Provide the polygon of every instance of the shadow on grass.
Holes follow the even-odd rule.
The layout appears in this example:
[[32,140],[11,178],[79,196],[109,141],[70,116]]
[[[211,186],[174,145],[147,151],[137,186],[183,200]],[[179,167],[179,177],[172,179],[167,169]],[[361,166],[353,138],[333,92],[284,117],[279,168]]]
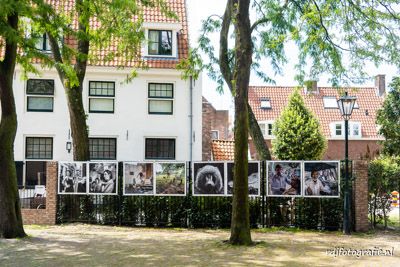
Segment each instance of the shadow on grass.
[[[321,262],[326,266],[344,265],[354,263],[352,258],[335,259],[326,255],[326,249],[331,248],[341,238],[331,234],[319,236],[320,233],[282,232],[277,231],[270,233],[253,232],[253,238],[257,245],[248,247],[233,246],[222,242],[230,236],[228,231],[194,230],[182,231],[178,229],[165,231],[157,229],[138,229],[115,227],[97,227],[77,225],[65,226],[34,230],[32,237],[19,240],[8,241],[0,240],[0,252],[1,266],[108,266],[112,265],[119,266],[306,266],[313,265],[317,262]],[[366,263],[373,264],[377,259],[369,258]]]

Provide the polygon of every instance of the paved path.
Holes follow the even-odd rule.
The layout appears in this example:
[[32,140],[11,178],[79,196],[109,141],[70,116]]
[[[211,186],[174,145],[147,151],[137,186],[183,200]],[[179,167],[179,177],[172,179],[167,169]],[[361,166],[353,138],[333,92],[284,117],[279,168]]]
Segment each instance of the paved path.
[[[27,226],[26,230],[30,237],[17,240],[0,240],[0,266],[104,266],[348,266],[399,266],[400,258],[400,233],[386,233],[345,236],[337,232],[326,233],[302,231],[298,232],[274,231],[267,230],[267,232],[256,231],[252,233],[253,239],[261,243],[252,247],[234,247],[221,242],[229,238],[229,231],[224,230],[153,229],[98,226],[75,224],[47,227]],[[360,249],[354,256],[340,256],[328,255],[336,246],[343,254],[346,249]],[[377,254],[379,250],[393,252],[394,256],[356,256],[363,248],[367,253],[373,253]]]

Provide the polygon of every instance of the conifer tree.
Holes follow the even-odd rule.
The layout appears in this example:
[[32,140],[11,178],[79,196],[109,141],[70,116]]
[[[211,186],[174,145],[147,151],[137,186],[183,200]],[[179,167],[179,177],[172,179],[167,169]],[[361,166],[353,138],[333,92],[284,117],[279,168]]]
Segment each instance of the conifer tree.
[[314,160],[321,159],[326,149],[326,140],[321,131],[321,128],[318,120],[310,110],[306,107],[303,99],[298,90],[296,90],[290,97],[287,107],[283,111],[279,119],[275,123],[273,133],[276,138],[272,141],[273,153],[278,159],[285,160]]

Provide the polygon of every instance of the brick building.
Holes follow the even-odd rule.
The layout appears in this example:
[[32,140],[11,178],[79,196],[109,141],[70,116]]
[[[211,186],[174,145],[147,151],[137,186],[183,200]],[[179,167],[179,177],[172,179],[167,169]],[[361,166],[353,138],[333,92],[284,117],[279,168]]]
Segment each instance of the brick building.
[[[385,94],[385,75],[378,75],[375,79],[375,87],[344,88],[338,89],[330,87],[318,87],[316,82],[313,82],[311,88],[301,90],[301,93],[308,108],[311,109],[319,120],[324,134],[328,141],[328,147],[323,159],[343,159],[345,146],[344,143],[344,122],[337,105],[337,101],[341,91],[348,91],[349,95],[357,97],[356,104],[351,118],[349,122],[349,156],[352,160],[375,157],[379,154],[380,146],[377,142],[384,139],[377,134],[376,116],[377,110],[381,107]],[[259,123],[267,144],[271,148],[271,141],[274,137],[272,133],[274,121],[279,117],[295,87],[269,86],[251,86],[249,89],[249,102]],[[250,139],[250,153],[254,159],[257,154],[253,144]]]
[[216,158],[214,158],[212,154],[213,148],[218,147],[219,144],[229,144],[234,142],[228,140],[232,138],[232,134],[230,131],[229,114],[229,110],[216,110],[212,105],[207,99],[203,97],[202,100],[202,123],[203,121],[202,130],[202,160],[219,160]]

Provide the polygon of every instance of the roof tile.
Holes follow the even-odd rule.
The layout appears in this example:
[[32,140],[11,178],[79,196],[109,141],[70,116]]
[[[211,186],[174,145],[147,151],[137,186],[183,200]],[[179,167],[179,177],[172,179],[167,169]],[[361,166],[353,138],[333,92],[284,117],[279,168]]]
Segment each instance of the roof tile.
[[[289,97],[296,87],[270,86],[250,86],[248,96],[249,102],[258,121],[276,120],[280,115],[284,107],[287,105]],[[376,116],[377,111],[382,105],[384,98],[377,95],[375,87],[371,87],[355,88],[348,88],[349,95],[356,96],[359,108],[354,110],[350,121],[356,121],[361,123],[362,138],[379,138],[377,133]],[[339,99],[339,90],[331,87],[318,87],[320,93],[305,93],[305,89],[300,91],[306,104],[318,118],[321,124],[324,135],[327,137],[331,137],[329,125],[332,122],[343,121],[339,109],[330,109],[324,108],[323,97],[328,95]],[[261,98],[269,98],[271,103],[271,109],[261,109],[260,104]]]

